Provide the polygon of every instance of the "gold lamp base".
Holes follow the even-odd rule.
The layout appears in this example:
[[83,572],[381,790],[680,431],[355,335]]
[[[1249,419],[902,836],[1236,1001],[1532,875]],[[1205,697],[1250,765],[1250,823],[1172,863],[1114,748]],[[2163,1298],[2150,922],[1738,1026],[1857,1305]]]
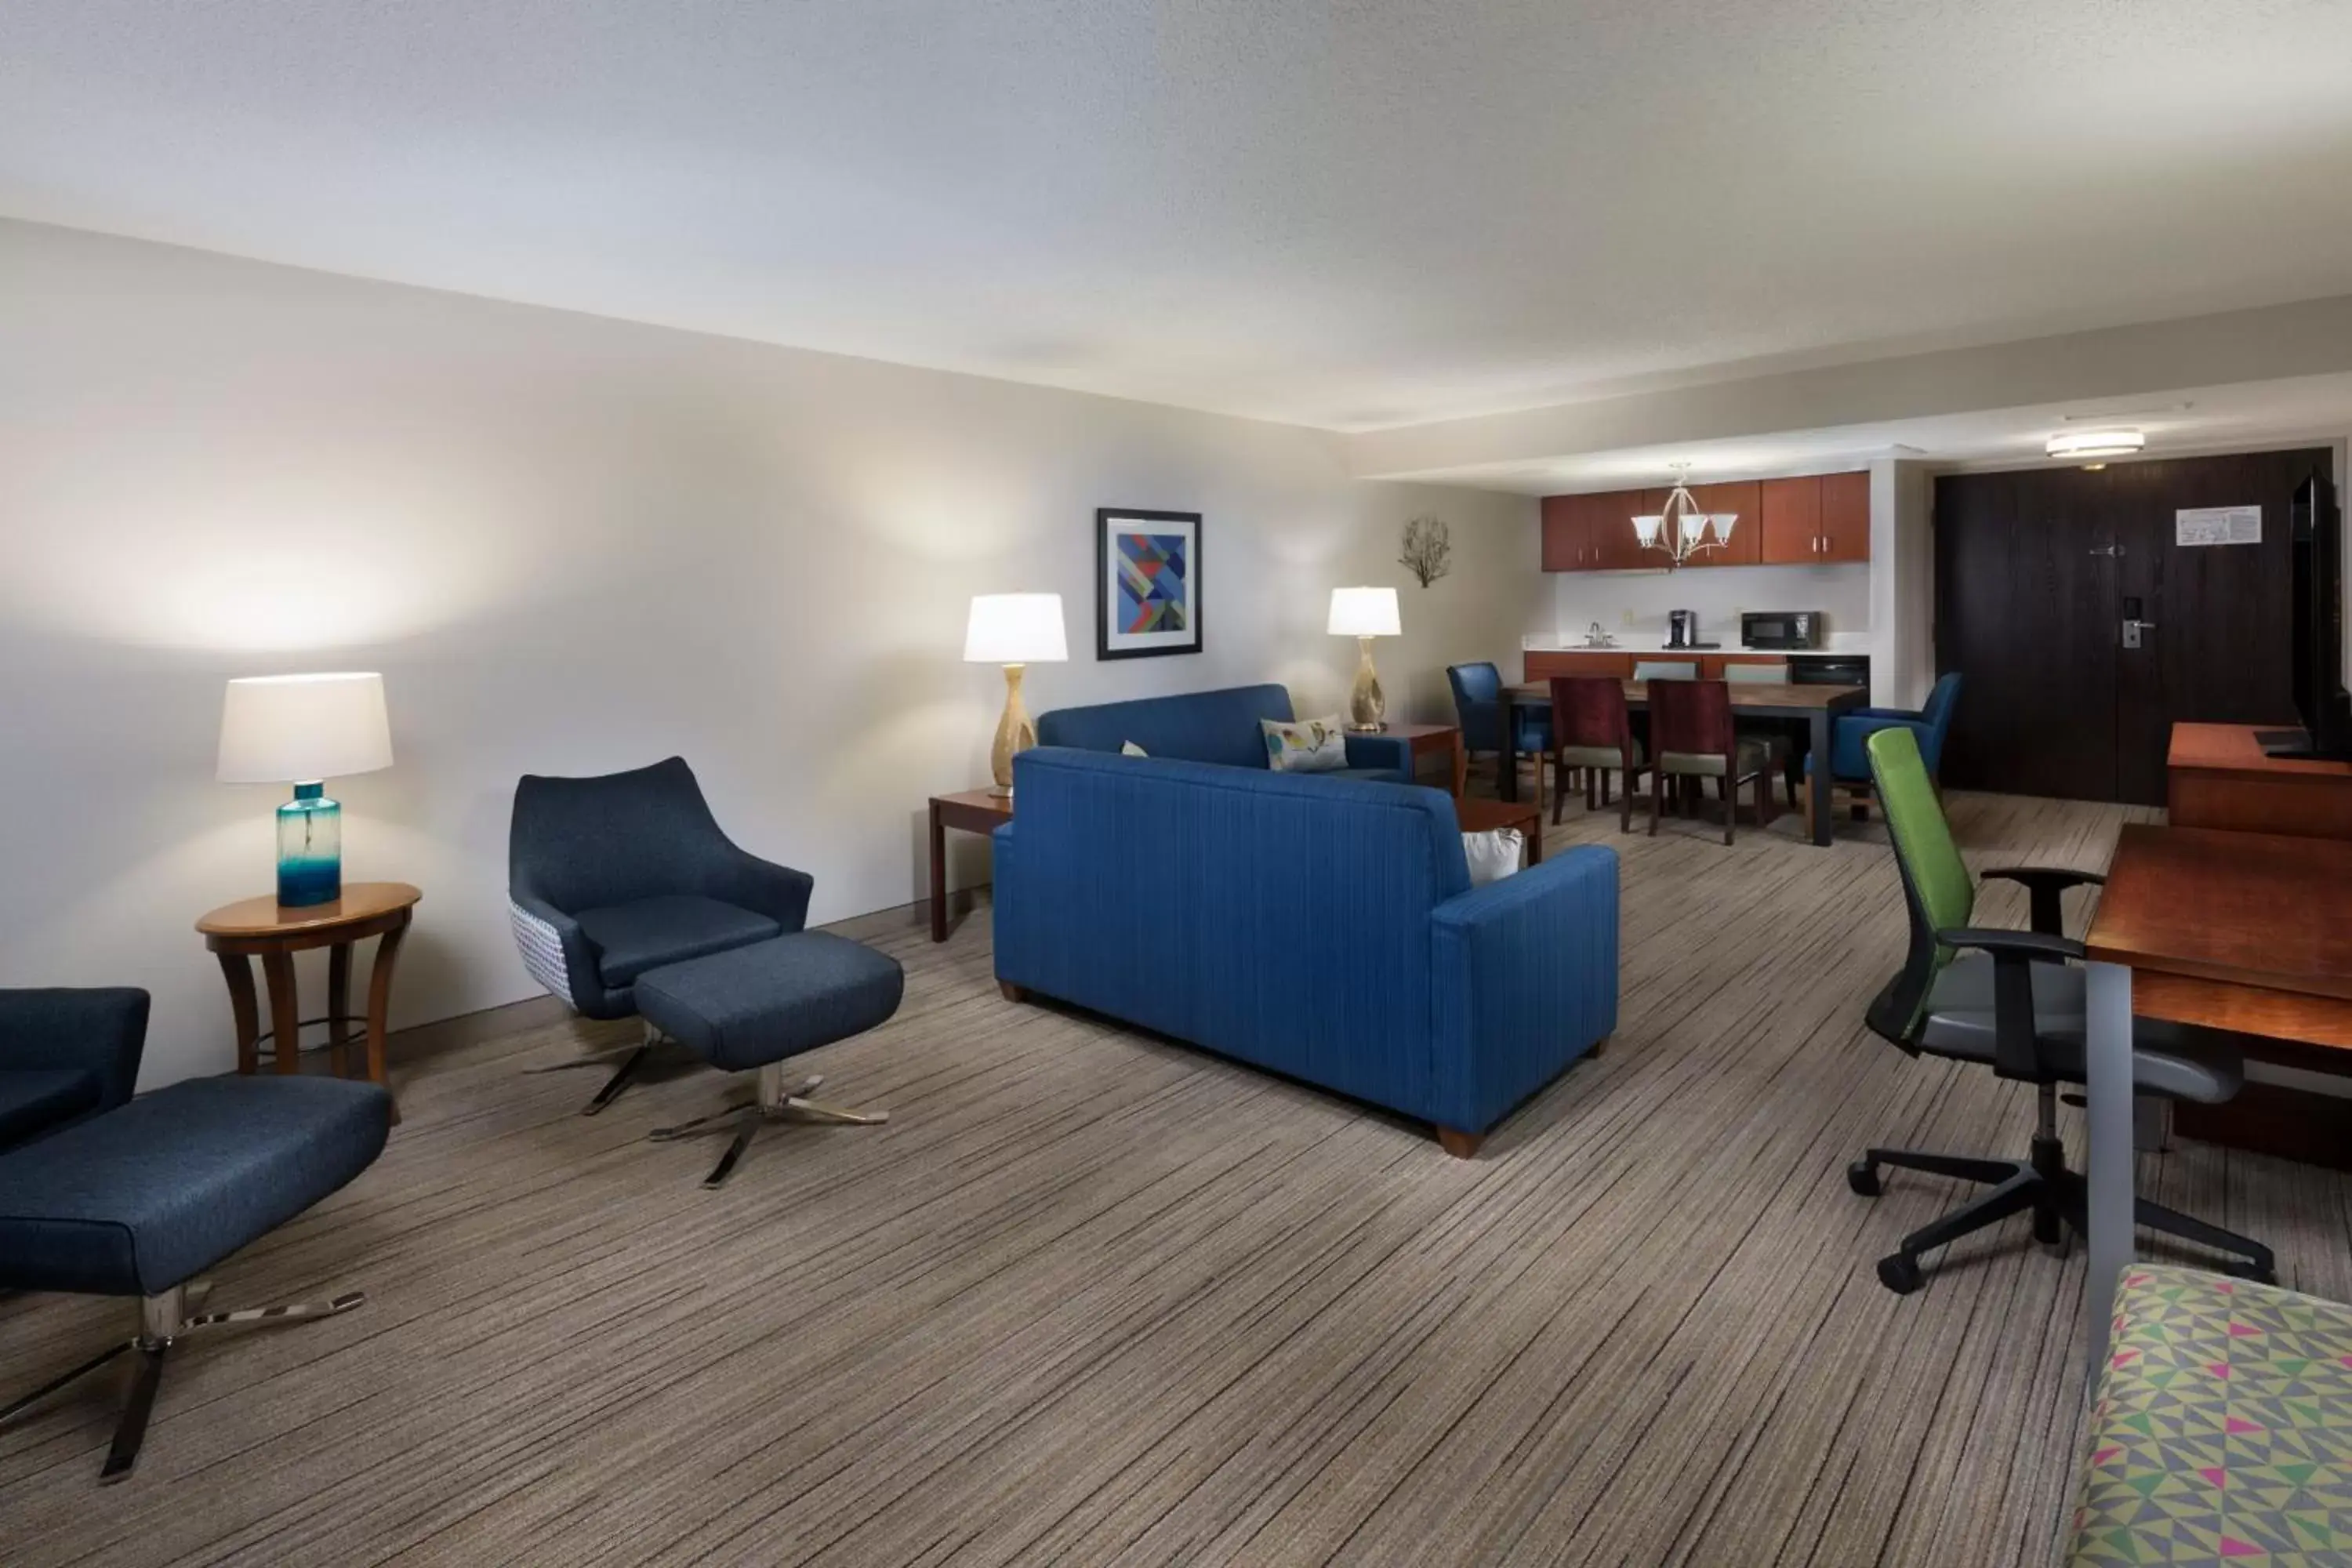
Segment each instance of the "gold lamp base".
[[1359,732],[1378,732],[1385,728],[1385,698],[1374,668],[1371,636],[1361,636],[1360,641],[1360,662],[1349,698],[1348,729]]
[[995,797],[1010,798],[1013,795],[1013,759],[1015,754],[1036,744],[1035,728],[1023,702],[1022,685],[1025,666],[1014,663],[1003,666],[1007,689],[1006,701],[992,742],[991,760],[993,785],[989,793]]

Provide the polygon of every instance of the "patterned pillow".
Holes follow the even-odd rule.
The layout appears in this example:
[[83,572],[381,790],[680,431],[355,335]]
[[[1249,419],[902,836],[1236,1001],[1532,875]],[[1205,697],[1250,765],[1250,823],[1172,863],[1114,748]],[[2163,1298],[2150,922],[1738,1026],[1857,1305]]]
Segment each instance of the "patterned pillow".
[[1275,772],[1316,773],[1347,768],[1344,728],[1337,713],[1327,718],[1284,723],[1266,719],[1260,721],[1268,753],[1269,767]]

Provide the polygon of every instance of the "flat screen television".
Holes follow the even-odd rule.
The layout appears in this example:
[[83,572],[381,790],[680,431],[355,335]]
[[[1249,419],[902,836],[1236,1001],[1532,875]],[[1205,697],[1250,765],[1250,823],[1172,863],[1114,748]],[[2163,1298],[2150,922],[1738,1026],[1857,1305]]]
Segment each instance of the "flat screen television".
[[2300,731],[2265,732],[2261,737],[2270,756],[2352,759],[2352,697],[2344,685],[2341,527],[2329,478],[2315,474],[2297,490],[2289,519],[2292,559],[2291,650],[2293,699],[2304,726]]

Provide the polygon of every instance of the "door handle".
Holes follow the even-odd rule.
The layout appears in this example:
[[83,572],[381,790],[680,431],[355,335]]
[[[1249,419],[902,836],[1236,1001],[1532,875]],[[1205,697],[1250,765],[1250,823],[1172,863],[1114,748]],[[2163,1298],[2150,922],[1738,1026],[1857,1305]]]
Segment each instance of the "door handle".
[[2155,623],[2134,618],[2126,618],[2122,621],[2122,647],[2127,650],[2142,648],[2143,644],[2143,633],[2155,628]]

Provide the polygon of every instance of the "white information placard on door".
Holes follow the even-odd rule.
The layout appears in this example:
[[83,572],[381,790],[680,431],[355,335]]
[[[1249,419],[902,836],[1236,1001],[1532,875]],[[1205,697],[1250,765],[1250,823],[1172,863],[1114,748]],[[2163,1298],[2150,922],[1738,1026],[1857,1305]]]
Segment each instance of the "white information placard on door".
[[2262,509],[2259,505],[2177,510],[2176,514],[2176,544],[2181,546],[2204,546],[2261,543],[2262,534]]

